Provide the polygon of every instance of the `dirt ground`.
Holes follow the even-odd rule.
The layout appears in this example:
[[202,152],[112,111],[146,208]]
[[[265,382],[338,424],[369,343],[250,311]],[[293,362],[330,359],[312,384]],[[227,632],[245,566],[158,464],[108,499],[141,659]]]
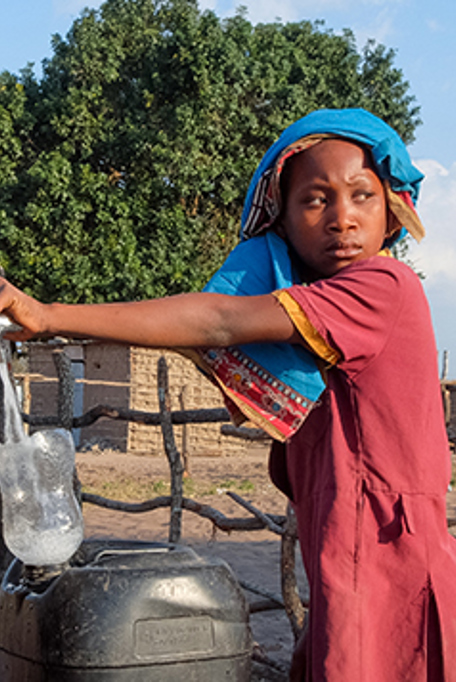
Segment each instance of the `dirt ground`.
[[[185,479],[185,495],[219,510],[228,517],[249,517],[250,513],[225,494],[229,490],[233,491],[262,511],[282,515],[286,510],[286,498],[270,483],[267,472],[267,451],[265,447],[252,446],[247,456],[238,457],[193,457],[190,461],[190,476]],[[182,528],[182,542],[189,545],[202,555],[222,558],[231,566],[238,579],[280,595],[280,541],[278,536],[267,530],[227,533],[214,528],[212,522],[184,509]],[[142,456],[99,450],[77,453],[77,470],[84,490],[115,499],[127,501],[141,501],[169,493],[169,469],[166,457]],[[139,514],[135,514],[109,510],[84,503],[85,537],[135,539],[150,541],[168,541],[169,509],[159,509]],[[264,654],[283,666],[288,667],[293,646],[292,631],[283,609],[251,614],[251,627],[254,640]],[[298,555],[298,575],[301,593],[306,596],[307,587],[301,561]]]
[[[265,446],[252,445],[247,455],[236,457],[194,457],[190,459],[190,474],[185,480],[185,496],[211,506],[229,517],[248,517],[249,513],[227,495],[227,491],[233,491],[262,511],[277,514],[285,514],[287,500],[270,482],[267,472],[267,450]],[[280,595],[280,543],[278,536],[267,530],[226,533],[214,528],[212,523],[194,513],[183,510],[182,542],[191,546],[202,556],[216,556],[223,559],[231,566],[239,580],[258,586]],[[142,501],[169,493],[169,466],[165,457],[135,455],[102,450],[77,453],[77,470],[84,489],[112,499],[128,501]],[[134,514],[109,510],[85,503],[84,507],[85,537],[135,539],[150,541],[168,541],[169,509],[159,509],[139,514]],[[288,619],[282,610],[251,614],[251,626],[254,639],[262,652],[282,666],[288,667],[293,646],[293,639]],[[456,522],[456,488],[448,493],[448,518]],[[306,596],[307,586],[299,555],[297,556],[298,576],[301,594]],[[456,525],[449,529],[456,532]]]

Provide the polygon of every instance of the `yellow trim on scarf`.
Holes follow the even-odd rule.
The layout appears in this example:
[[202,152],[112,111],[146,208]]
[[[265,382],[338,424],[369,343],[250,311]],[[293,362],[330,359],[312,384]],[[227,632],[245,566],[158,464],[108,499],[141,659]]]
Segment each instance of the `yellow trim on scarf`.
[[425,235],[425,230],[417,213],[400,198],[395,192],[391,190],[389,183],[385,179],[384,184],[386,197],[389,208],[396,220],[396,230],[405,227],[409,234],[419,243]]
[[281,290],[272,293],[284,308],[298,331],[312,351],[332,366],[336,364],[341,358],[340,354],[327,343],[311,323],[300,306],[286,290]]

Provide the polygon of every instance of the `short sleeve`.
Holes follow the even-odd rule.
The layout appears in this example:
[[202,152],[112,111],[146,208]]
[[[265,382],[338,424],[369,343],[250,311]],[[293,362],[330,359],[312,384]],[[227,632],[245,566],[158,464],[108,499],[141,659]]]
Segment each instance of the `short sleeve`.
[[[408,273],[416,277],[409,268],[391,258],[379,256],[349,266],[331,278],[318,281],[308,286],[296,285],[279,293],[278,298],[307,343],[317,355],[326,359],[315,343],[315,337],[322,339],[325,347],[333,350],[337,359],[333,364],[352,371],[360,371],[383,350],[398,319],[403,302]],[[296,305],[302,314],[302,320],[296,313]]]

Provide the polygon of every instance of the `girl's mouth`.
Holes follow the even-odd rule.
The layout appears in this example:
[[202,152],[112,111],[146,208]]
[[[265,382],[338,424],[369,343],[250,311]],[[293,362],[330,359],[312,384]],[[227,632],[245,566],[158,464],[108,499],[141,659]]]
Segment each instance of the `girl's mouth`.
[[326,250],[329,256],[335,259],[340,260],[351,260],[359,256],[362,252],[362,247],[355,243],[337,243],[329,246]]

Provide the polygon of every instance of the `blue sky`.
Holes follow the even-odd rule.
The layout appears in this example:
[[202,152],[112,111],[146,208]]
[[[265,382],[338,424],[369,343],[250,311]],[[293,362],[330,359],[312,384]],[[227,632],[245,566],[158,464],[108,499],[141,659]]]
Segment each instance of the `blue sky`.
[[[324,20],[327,27],[339,32],[345,27],[353,30],[360,50],[370,37],[397,51],[395,65],[402,70],[421,108],[422,125],[417,130],[415,143],[409,149],[414,161],[426,175],[418,208],[428,232],[426,239],[412,251],[413,260],[427,275],[424,285],[431,305],[439,351],[448,350],[450,354],[450,376],[456,379],[456,249],[454,224],[456,213],[456,138],[454,131],[456,104],[456,3],[445,0],[321,0],[243,0],[239,3],[228,0],[200,0],[201,9],[213,9],[220,17],[232,15],[239,4],[246,6],[251,23],[276,21]],[[16,0],[3,10],[0,26],[0,71],[7,69],[15,74],[29,62],[34,62],[38,72],[42,59],[51,56],[50,38],[55,33],[65,35],[74,20],[85,6],[95,8],[100,6],[101,1],[60,0]]]

